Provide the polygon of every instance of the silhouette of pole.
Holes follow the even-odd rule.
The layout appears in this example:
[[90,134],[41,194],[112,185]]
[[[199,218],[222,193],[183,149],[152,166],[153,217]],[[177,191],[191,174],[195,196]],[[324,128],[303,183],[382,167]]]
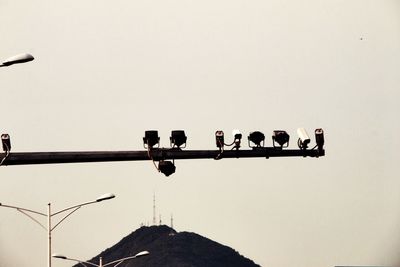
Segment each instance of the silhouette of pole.
[[20,152],[0,153],[0,158],[4,159],[2,165],[20,165],[43,164],[78,163],[99,162],[128,161],[140,161],[153,160],[158,161],[162,160],[193,159],[208,159],[241,158],[260,158],[283,157],[319,157],[325,155],[325,149],[283,149],[272,147],[259,147],[247,150],[224,150],[221,154],[221,150],[183,150],[175,148],[155,148],[148,151],[89,151],[67,152]]

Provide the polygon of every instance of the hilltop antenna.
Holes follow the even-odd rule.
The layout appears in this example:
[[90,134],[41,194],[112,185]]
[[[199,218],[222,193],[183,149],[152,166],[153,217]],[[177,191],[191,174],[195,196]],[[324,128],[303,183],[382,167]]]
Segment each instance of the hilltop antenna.
[[153,225],[156,225],[156,210],[155,197],[155,193],[153,193]]
[[171,214],[171,227],[173,230],[173,214]]
[[159,214],[159,224],[161,227],[162,223],[161,214]]

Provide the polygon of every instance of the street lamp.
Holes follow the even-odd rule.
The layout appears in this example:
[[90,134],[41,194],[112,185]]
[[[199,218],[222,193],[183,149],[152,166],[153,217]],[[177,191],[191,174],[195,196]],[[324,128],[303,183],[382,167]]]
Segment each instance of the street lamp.
[[[28,209],[9,205],[5,205],[0,202],[0,207],[9,208],[15,209],[20,212],[24,215],[28,217],[40,226],[47,232],[48,248],[48,267],[51,267],[51,234],[54,229],[62,222],[73,213],[79,209],[83,206],[100,202],[105,200],[112,199],[116,195],[109,193],[102,195],[93,201],[87,202],[69,207],[53,213],[51,213],[51,203],[48,203],[48,209],[46,214],[44,213]],[[66,215],[62,218],[53,226],[51,220],[53,216],[63,213],[69,211]],[[47,219],[47,227],[34,217],[30,214],[34,214],[46,217]]]
[[9,58],[3,61],[0,65],[0,67],[4,67],[9,66],[14,64],[25,63],[34,60],[34,58],[31,54],[25,53],[21,54],[19,54]]
[[136,255],[123,258],[114,261],[108,262],[110,263],[103,264],[102,259],[102,257],[99,258],[99,264],[95,264],[90,262],[80,260],[66,257],[66,256],[59,254],[53,254],[52,257],[60,259],[74,261],[79,263],[83,265],[83,266],[87,266],[86,264],[98,267],[103,267],[108,266],[114,264],[116,264],[112,266],[115,267],[122,263],[123,261],[132,259],[148,255],[150,253],[147,251],[142,251],[136,254]]

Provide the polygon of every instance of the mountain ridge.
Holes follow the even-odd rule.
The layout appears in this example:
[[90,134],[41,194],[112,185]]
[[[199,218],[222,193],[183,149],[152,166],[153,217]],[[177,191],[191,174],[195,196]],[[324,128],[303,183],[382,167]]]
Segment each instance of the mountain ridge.
[[[99,263],[99,258],[102,257],[103,265],[115,260],[135,255],[142,251],[150,251],[149,255],[125,261],[117,266],[124,267],[151,267],[155,266],[176,267],[220,267],[224,266],[235,267],[257,267],[261,266],[256,264],[251,260],[246,258],[233,249],[195,233],[189,232],[178,232],[164,224],[159,226],[143,226],[123,238],[116,244],[100,253],[100,254],[88,261],[97,264]],[[81,266],[80,264],[75,264],[76,267]]]

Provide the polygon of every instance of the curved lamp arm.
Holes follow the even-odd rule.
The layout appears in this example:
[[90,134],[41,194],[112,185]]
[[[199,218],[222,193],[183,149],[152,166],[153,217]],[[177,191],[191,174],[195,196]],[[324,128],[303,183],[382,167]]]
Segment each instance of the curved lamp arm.
[[[51,214],[50,215],[40,212],[20,207],[8,205],[3,205],[5,204],[0,203],[0,207],[15,209],[35,222],[35,223],[39,224],[42,228],[51,232],[53,230],[63,221],[73,213],[79,209],[83,206],[115,198],[115,195],[111,193],[106,193],[97,198],[96,200],[72,206]],[[51,217],[67,211],[70,211],[68,210],[72,210],[59,221],[55,226],[48,230],[45,226],[32,216],[28,213],[31,213],[39,215],[46,217],[50,216]]]
[[83,206],[99,202],[110,199],[115,198],[115,195],[111,193],[106,193],[96,199],[96,200],[80,204],[69,207],[59,211],[52,214],[50,215],[53,216],[61,213],[75,208],[79,208]]
[[[117,260],[110,262],[106,264],[102,265],[103,267],[113,264],[115,264],[113,267],[116,267],[117,266],[126,260],[132,259],[148,255],[150,253],[147,251],[143,251],[136,254],[137,255],[127,257]],[[114,263],[118,263],[116,264]]]
[[59,254],[55,253],[57,254],[53,254],[52,257],[55,258],[66,260],[77,262],[83,265],[83,266],[87,266],[86,264],[94,266],[99,267],[99,265],[89,262],[83,261],[77,259],[69,258],[63,255]]
[[102,201],[107,200],[114,198],[115,198],[115,195],[110,193],[106,193],[96,199],[96,200],[80,204],[69,207],[56,212],[51,214],[50,216],[54,216],[67,211],[72,210],[66,215],[53,227],[52,227],[51,231],[53,230],[62,222],[73,213],[82,207],[87,205],[97,203]]
[[101,265],[98,265],[90,262],[82,261],[77,259],[69,258],[61,254],[57,254],[57,253],[52,255],[53,258],[58,258],[60,259],[74,261],[86,266],[85,264],[86,264],[98,267],[103,267],[115,264],[113,267],[115,267],[122,263],[123,261],[140,257],[148,255],[150,253],[147,251],[142,251],[133,256],[127,257],[117,260],[113,261],[103,265],[104,264],[101,264],[101,257],[100,259],[100,263]]
[[45,216],[46,217],[47,215],[43,213],[28,209],[15,206],[7,205],[3,205],[5,204],[0,203],[0,207],[9,208],[14,209],[18,211],[32,220],[39,225],[45,230],[47,230],[47,228],[45,226],[32,216],[28,213],[33,213],[38,215]]

